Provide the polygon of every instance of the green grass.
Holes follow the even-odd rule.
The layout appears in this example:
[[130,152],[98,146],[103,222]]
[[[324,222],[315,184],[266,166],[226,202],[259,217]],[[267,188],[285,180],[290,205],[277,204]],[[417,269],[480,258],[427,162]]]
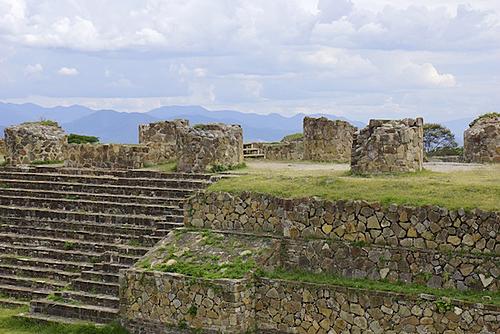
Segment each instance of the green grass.
[[118,325],[114,324],[102,327],[98,327],[94,325],[82,324],[74,325],[52,324],[46,324],[38,323],[32,320],[16,318],[15,316],[20,313],[27,312],[28,308],[10,309],[0,308],[0,334],[125,334],[129,333]]
[[256,274],[259,276],[274,279],[278,279],[311,283],[333,285],[351,288],[399,293],[412,295],[429,294],[438,297],[456,299],[468,302],[486,304],[500,306],[500,292],[478,291],[462,291],[454,289],[438,289],[416,284],[412,284],[397,282],[379,281],[364,279],[356,279],[337,277],[330,274],[322,274],[297,271],[291,271],[277,270],[273,272],[267,272],[261,271]]
[[282,138],[281,142],[294,141],[301,139],[304,137],[303,133],[295,133],[293,134],[287,135]]
[[52,120],[40,119],[42,120],[31,122],[25,122],[21,124],[33,124],[45,126],[58,127],[60,127],[59,126],[58,122]]
[[177,162],[175,161],[170,161],[172,162],[167,162],[155,165],[156,164],[145,164],[145,168],[149,170],[152,170],[164,172],[175,172],[177,168]]
[[440,172],[424,171],[417,173],[393,174],[367,177],[350,175],[347,171],[323,170],[298,170],[281,168],[273,170],[250,168],[245,169],[246,175],[222,180],[210,186],[209,191],[222,191],[236,193],[247,191],[269,194],[285,198],[296,198],[314,196],[331,200],[363,200],[379,202],[383,205],[396,204],[402,204],[415,206],[428,205],[437,205],[453,209],[463,208],[467,209],[480,208],[486,210],[500,210],[500,165],[491,165],[484,168],[471,171]]

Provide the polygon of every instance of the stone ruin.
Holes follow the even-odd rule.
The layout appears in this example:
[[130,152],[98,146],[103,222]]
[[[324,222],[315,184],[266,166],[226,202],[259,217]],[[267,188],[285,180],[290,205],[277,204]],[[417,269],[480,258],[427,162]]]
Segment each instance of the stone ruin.
[[55,124],[40,122],[34,122],[32,123],[25,123],[15,126],[10,127],[5,129],[5,145],[6,153],[5,160],[8,165],[18,165],[29,164],[35,162],[43,162],[64,161],[64,147],[67,142],[67,136],[64,131],[59,125]]
[[352,151],[351,166],[351,172],[356,173],[410,172],[421,171],[423,167],[423,118],[415,119],[391,120],[370,120],[369,125],[354,135]]
[[178,156],[177,139],[180,131],[183,131],[189,127],[189,120],[178,119],[171,121],[163,121],[147,124],[139,125],[139,144],[146,145],[149,149],[147,160],[151,163],[160,163],[175,160]]
[[137,169],[143,167],[149,153],[149,147],[142,145],[108,144],[66,144],[64,149],[65,155],[65,166],[75,168],[93,168],[116,169]]
[[466,162],[485,163],[500,163],[500,116],[494,116],[492,117],[484,117],[479,119],[471,124],[469,129],[464,132],[464,158]]
[[177,165],[177,171],[182,172],[204,172],[209,168],[216,166],[230,167],[243,163],[243,133],[240,125],[228,125],[219,123],[215,124],[198,125],[179,132],[177,142],[179,153],[179,157]]
[[345,121],[337,120],[330,120],[324,117],[316,118],[305,117],[303,122],[304,138],[304,160],[336,162],[349,162],[351,158],[351,150],[354,132],[356,131],[356,127]]
[[5,156],[6,151],[5,142],[3,139],[0,139],[0,156]]

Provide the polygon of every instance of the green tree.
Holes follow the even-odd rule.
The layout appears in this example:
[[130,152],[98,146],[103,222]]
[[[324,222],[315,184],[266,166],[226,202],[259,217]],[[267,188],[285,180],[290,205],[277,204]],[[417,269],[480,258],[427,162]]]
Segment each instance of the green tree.
[[437,151],[456,148],[458,145],[455,139],[455,137],[451,130],[446,127],[439,124],[433,123],[424,124],[424,149],[427,154]]

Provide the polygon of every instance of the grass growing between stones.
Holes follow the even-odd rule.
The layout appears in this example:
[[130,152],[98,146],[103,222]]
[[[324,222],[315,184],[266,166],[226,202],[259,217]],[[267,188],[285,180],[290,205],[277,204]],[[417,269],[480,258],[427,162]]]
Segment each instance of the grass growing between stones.
[[279,269],[272,272],[258,271],[257,276],[275,279],[309,283],[333,285],[350,288],[371,290],[372,291],[382,291],[405,294],[414,295],[427,294],[442,298],[449,298],[474,303],[479,303],[491,305],[500,306],[500,292],[478,291],[462,291],[454,289],[438,289],[416,284],[412,284],[397,282],[380,281],[365,279],[357,279],[337,277],[330,274],[322,273],[314,273],[299,271],[288,271]]
[[452,209],[462,208],[467,209],[480,208],[486,210],[500,211],[500,165],[492,165],[480,169],[468,171],[440,172],[426,171],[415,173],[394,174],[366,177],[349,175],[346,171],[330,169],[325,168],[313,170],[309,169],[299,170],[287,168],[281,168],[266,169],[249,167],[243,171],[247,174],[237,177],[224,179],[210,186],[208,191],[222,191],[236,193],[247,191],[271,194],[279,197],[292,198],[315,196],[330,200],[363,200],[379,202],[383,205],[388,205],[394,203],[414,206],[429,205],[437,205]]
[[10,309],[0,308],[0,334],[128,334],[128,331],[115,324],[99,327],[94,325],[80,324],[69,325],[65,324],[52,324],[40,323],[28,319],[16,318],[15,316],[21,313],[29,311],[26,308]]

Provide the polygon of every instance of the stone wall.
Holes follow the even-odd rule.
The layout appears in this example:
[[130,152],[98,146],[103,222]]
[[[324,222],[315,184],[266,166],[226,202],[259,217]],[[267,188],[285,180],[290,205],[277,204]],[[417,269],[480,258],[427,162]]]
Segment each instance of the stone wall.
[[243,135],[241,127],[237,125],[213,124],[206,124],[193,127],[180,132],[177,141],[179,148],[179,158],[177,166],[177,170],[181,172],[204,172],[208,169],[213,166],[219,165],[227,167],[237,165],[243,162]]
[[164,121],[142,125],[139,126],[139,143],[149,146],[149,154],[146,161],[153,163],[159,163],[173,160],[178,157],[178,149],[177,142],[178,132],[186,130],[189,126],[189,121],[180,119],[172,121]]
[[266,160],[280,161],[299,160],[303,160],[304,150],[304,144],[302,140],[298,140],[296,141],[285,142],[275,143],[267,143],[262,146],[264,154]]
[[5,141],[2,139],[0,139],[0,156],[5,156],[6,152]]
[[477,209],[472,211],[452,210],[435,206],[414,207],[399,205],[384,207],[377,203],[370,203],[363,201],[331,201],[315,198],[283,199],[264,194],[244,193],[237,195],[227,193],[207,192],[191,197],[185,205],[185,225],[200,228],[264,233],[296,239],[301,238],[338,239],[353,242],[359,242],[397,247],[410,247],[446,251],[467,251],[500,255],[500,212],[490,212]]
[[132,333],[151,334],[171,333],[168,326],[196,328],[203,328],[204,332],[217,333],[245,333],[254,328],[254,301],[252,297],[254,293],[254,288],[250,287],[247,280],[232,280],[228,279],[212,280],[197,279],[173,273],[150,272],[133,269],[122,273],[120,277],[120,313],[123,325]]
[[256,284],[255,303],[255,322],[262,331],[268,333],[357,333],[391,334],[406,333],[489,333],[494,334],[500,332],[500,313],[497,307],[491,307],[454,301],[449,303],[437,300],[429,295],[412,296],[387,292],[376,292],[367,290],[278,280],[260,279]]
[[464,157],[466,162],[485,163],[500,163],[500,117],[488,118],[480,119],[468,129],[464,132]]
[[415,119],[393,120],[371,120],[368,126],[354,135],[352,150],[351,169],[352,173],[373,173],[396,172],[413,172],[422,170],[423,166],[423,118]]
[[96,168],[119,169],[135,169],[144,167],[144,163],[149,153],[149,147],[141,145],[107,144],[67,144],[64,149],[65,153],[65,166],[76,168]]
[[62,128],[56,125],[46,125],[39,123],[25,123],[11,127],[5,129],[5,138],[6,154],[5,159],[8,165],[12,165],[29,164],[38,161],[60,161],[64,160],[64,152],[63,148],[67,141],[67,136]]
[[304,141],[304,160],[340,162],[349,162],[351,158],[351,152],[353,136],[356,128],[347,122],[338,120],[333,121],[323,117],[319,118],[315,118],[305,117],[303,121]]

